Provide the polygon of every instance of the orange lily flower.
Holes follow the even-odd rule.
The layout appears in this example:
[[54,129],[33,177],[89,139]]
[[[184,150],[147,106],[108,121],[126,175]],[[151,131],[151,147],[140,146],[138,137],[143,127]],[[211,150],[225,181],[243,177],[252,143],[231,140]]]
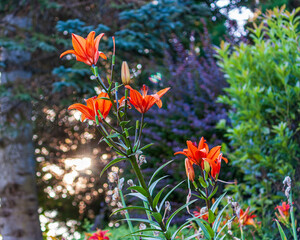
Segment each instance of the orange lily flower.
[[142,90],[141,88],[142,94],[141,94],[136,90],[135,90],[128,85],[125,86],[125,87],[130,90],[130,97],[128,97],[128,98],[130,102],[139,112],[143,114],[146,113],[155,103],[160,109],[162,106],[162,101],[159,99],[171,88],[166,88],[159,91],[155,94],[149,95],[147,95],[148,91],[148,87],[145,85],[143,85]]
[[242,209],[240,209],[240,214],[239,221],[240,225],[244,225],[242,226],[249,225],[254,225],[252,226],[256,227],[256,225],[253,219],[257,216],[256,215],[252,215],[253,212],[249,213],[250,207],[248,207],[244,213]]
[[86,64],[91,66],[96,65],[99,58],[100,57],[104,59],[107,59],[106,55],[102,52],[98,52],[99,43],[104,34],[104,33],[99,34],[95,39],[95,32],[93,31],[88,34],[88,35],[86,39],[78,35],[72,33],[72,43],[74,50],[68,50],[64,52],[60,55],[60,58],[66,55],[67,54],[73,54],[76,56],[76,60],[79,61],[86,63]]
[[178,152],[174,153],[174,155],[181,154],[182,154],[189,158],[191,162],[197,165],[201,166],[202,169],[204,169],[204,160],[208,162],[210,164],[211,168],[211,174],[213,178],[216,178],[220,171],[221,165],[221,159],[223,159],[228,164],[228,160],[222,156],[220,152],[221,146],[217,146],[209,150],[209,148],[207,144],[205,139],[202,137],[197,148],[197,145],[191,141],[187,141],[187,146],[188,148]]
[[199,143],[198,148],[196,144],[191,141],[187,141],[187,146],[188,148],[178,152],[174,153],[174,155],[181,154],[182,154],[189,158],[191,162],[200,166],[203,168],[203,158],[205,158],[206,157],[209,150],[207,143],[206,145],[206,140],[202,137]]
[[197,145],[191,141],[187,141],[187,146],[188,148],[178,152],[174,153],[174,155],[181,154],[182,154],[189,158],[191,162],[202,167],[202,169],[204,168],[203,159],[204,158],[206,158],[209,150],[207,143],[206,145],[206,140],[202,137],[197,148]]
[[278,209],[279,215],[275,212],[275,214],[278,220],[286,225],[290,224],[289,223],[289,215],[290,205],[288,204],[285,203],[287,202],[282,202],[282,205],[280,206],[278,206],[274,209]]
[[285,216],[289,216],[289,212],[290,206],[289,204],[286,204],[286,202],[282,202],[282,205],[281,206],[277,206],[275,209],[279,209],[278,210],[280,214]]
[[89,240],[109,240],[109,237],[107,235],[108,229],[107,231],[103,231],[99,230],[98,231],[92,234],[88,239]]
[[188,177],[190,181],[194,182],[195,177],[195,173],[194,170],[193,165],[187,157],[185,160],[185,166],[187,177]]
[[85,119],[89,119],[95,121],[96,116],[98,116],[99,121],[101,121],[101,116],[99,116],[98,110],[100,111],[104,119],[107,117],[111,108],[112,104],[109,100],[101,99],[99,98],[104,97],[108,97],[107,93],[102,92],[97,96],[85,100],[87,105],[86,106],[82,104],[78,103],[69,106],[68,110],[74,109],[78,110],[82,113],[81,118],[82,123]]
[[[221,167],[221,162],[222,158],[227,164],[228,162],[228,160],[222,156],[222,153],[220,153],[220,146],[216,146],[218,147],[214,147],[209,153],[207,157],[207,158],[203,159],[206,161],[210,164],[211,170],[211,175],[215,180],[219,175]],[[214,151],[211,155],[210,153],[215,149],[215,153]]]

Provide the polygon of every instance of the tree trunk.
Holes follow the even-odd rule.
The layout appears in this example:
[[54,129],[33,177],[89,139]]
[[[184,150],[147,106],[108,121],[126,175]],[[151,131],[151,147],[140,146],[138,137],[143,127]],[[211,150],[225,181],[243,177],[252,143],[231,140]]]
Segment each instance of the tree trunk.
[[[2,48],[0,58],[5,64],[5,69],[1,71],[0,80],[0,201],[0,233],[5,240],[42,240],[42,237],[38,215],[38,207],[37,194],[35,182],[35,164],[32,140],[31,105],[29,91],[31,73],[28,67],[31,58],[31,54],[24,50],[11,50]],[[4,35],[11,37],[12,33],[17,33],[20,29],[27,30],[31,26],[30,17],[17,17],[13,15],[6,15],[3,20],[7,23]],[[28,38],[25,30],[23,34],[25,45]]]

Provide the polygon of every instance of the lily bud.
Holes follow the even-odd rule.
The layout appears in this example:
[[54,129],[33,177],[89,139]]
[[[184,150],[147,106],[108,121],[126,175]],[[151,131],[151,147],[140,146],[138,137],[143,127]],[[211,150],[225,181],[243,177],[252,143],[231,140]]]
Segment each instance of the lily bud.
[[206,161],[204,161],[204,169],[208,174],[210,170],[210,164]]
[[126,61],[123,61],[121,69],[121,76],[122,82],[125,86],[126,85],[130,84],[130,73],[128,65]]
[[185,162],[186,173],[188,177],[191,182],[194,182],[195,176],[195,174],[192,164],[188,158],[187,159],[186,157]]

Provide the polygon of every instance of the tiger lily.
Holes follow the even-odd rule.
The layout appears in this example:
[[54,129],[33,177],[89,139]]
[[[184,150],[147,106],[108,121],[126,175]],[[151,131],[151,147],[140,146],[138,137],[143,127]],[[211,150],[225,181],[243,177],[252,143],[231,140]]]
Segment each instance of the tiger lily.
[[275,211],[275,214],[278,220],[286,225],[290,224],[289,223],[289,215],[290,205],[288,204],[285,203],[287,202],[282,202],[282,205],[280,206],[278,206],[274,209],[277,209],[279,213],[278,215]]
[[240,209],[240,213],[239,220],[240,225],[244,226],[247,225],[254,225],[252,226],[256,227],[256,225],[253,219],[257,216],[252,214],[254,212],[249,213],[250,207],[248,207],[244,213],[242,209]]
[[180,151],[173,154],[175,155],[182,154],[189,158],[191,162],[202,167],[202,169],[204,168],[203,163],[203,158],[206,158],[209,150],[208,146],[204,137],[202,137],[197,147],[196,143],[194,143],[191,141],[187,141],[187,149],[183,149],[183,151]]
[[198,145],[198,146],[194,143],[191,141],[187,141],[187,146],[188,148],[178,152],[174,153],[174,155],[181,154],[182,154],[189,158],[191,162],[195,164],[200,166],[203,171],[204,167],[204,161],[206,161],[210,164],[211,170],[211,177],[216,178],[220,171],[221,165],[221,159],[223,159],[228,164],[228,160],[222,156],[220,152],[221,146],[217,146],[209,150],[209,148],[207,144],[205,139],[202,137]]
[[[104,97],[108,99],[108,94],[103,92],[99,94],[100,95],[84,100],[86,101],[86,105],[85,105],[78,103],[69,106],[68,110],[74,109],[78,110],[82,113],[81,118],[82,123],[85,119],[89,119],[95,121],[96,121],[96,115],[100,122],[102,118],[105,119],[109,113],[109,112],[111,108],[112,104],[109,100],[103,99],[99,99]],[[102,116],[98,116],[100,115],[98,111],[100,111],[100,112]]]
[[138,111],[143,114],[146,113],[155,103],[160,109],[162,106],[162,101],[159,99],[171,88],[166,88],[159,91],[155,94],[149,95],[147,95],[148,91],[148,87],[145,85],[143,85],[142,90],[141,88],[142,94],[128,85],[124,86],[130,90],[130,95],[128,98],[130,102],[136,109]]
[[99,57],[104,58],[102,59],[107,59],[106,55],[102,52],[98,51],[99,43],[104,34],[104,33],[99,34],[95,39],[95,32],[93,31],[88,34],[88,35],[86,39],[78,35],[72,33],[72,43],[74,50],[68,50],[64,52],[60,55],[60,58],[68,54],[73,54],[76,56],[76,60],[79,61],[86,63],[88,65],[93,66],[97,64]]

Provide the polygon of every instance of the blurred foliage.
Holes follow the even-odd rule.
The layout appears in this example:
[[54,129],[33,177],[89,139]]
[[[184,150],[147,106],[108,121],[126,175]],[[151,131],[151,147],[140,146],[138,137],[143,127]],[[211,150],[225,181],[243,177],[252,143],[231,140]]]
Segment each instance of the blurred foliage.
[[[273,239],[273,231],[267,231],[271,226],[272,218],[274,218],[274,206],[284,199],[281,183],[286,175],[292,177],[295,203],[296,208],[300,208],[299,195],[299,180],[300,137],[299,133],[300,127],[300,106],[299,33],[299,18],[295,16],[300,9],[291,13],[282,8],[277,8],[272,11],[268,10],[266,14],[258,18],[250,32],[254,45],[247,45],[243,43],[235,47],[222,43],[218,51],[220,63],[229,86],[225,90],[229,95],[220,97],[221,102],[229,105],[231,109],[228,113],[230,120],[230,125],[227,129],[227,135],[230,141],[230,146],[235,150],[229,157],[233,166],[239,167],[244,174],[242,181],[237,187],[230,187],[229,190],[236,194],[236,199],[241,202],[247,202],[252,207],[257,209],[257,213],[261,218],[262,228],[265,232],[262,239]],[[300,219],[298,210],[296,218]]]

